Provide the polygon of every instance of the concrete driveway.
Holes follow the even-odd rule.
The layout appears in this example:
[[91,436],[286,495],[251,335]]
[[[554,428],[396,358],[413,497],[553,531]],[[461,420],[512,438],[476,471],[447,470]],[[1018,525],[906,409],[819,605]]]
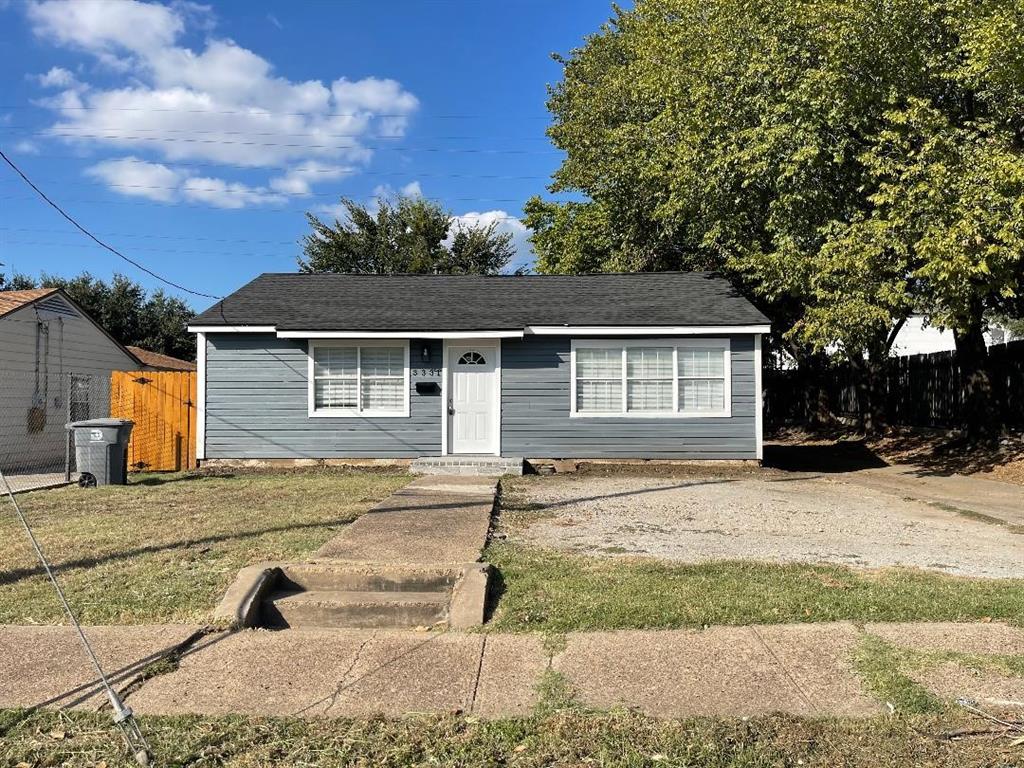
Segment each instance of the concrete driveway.
[[[863,567],[910,566],[952,574],[1001,578],[1024,577],[1024,529],[1011,523],[1020,512],[1007,506],[1002,517],[995,517],[994,493],[972,492],[966,477],[957,482],[957,493],[943,493],[939,483],[914,483],[897,470],[873,469],[836,473],[766,470],[762,472],[650,477],[585,474],[527,478],[518,487],[539,518],[516,535],[531,544],[599,555],[646,555],[683,563],[723,559],[746,559],[762,561],[828,563]],[[972,496],[989,499],[990,504],[983,513],[966,506]],[[997,490],[1006,497],[1022,496],[1019,485]],[[978,488],[1005,484],[977,479]]]

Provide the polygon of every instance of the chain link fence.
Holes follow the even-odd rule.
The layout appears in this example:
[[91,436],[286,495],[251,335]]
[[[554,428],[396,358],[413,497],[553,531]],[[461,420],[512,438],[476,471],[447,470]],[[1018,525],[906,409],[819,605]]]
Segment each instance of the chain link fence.
[[52,373],[8,368],[0,371],[0,467],[16,492],[54,486],[79,480],[73,438],[66,425],[75,421],[111,417],[128,419],[134,422],[129,450],[129,470],[135,471],[181,470],[194,466],[194,374],[152,372],[74,373]]

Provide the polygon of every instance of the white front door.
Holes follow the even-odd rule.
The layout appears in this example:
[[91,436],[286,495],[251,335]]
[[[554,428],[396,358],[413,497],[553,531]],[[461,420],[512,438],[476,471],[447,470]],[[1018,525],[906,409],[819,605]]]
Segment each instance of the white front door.
[[450,377],[448,412],[448,430],[451,454],[498,454],[498,347],[490,344],[470,344],[449,345],[448,358]]

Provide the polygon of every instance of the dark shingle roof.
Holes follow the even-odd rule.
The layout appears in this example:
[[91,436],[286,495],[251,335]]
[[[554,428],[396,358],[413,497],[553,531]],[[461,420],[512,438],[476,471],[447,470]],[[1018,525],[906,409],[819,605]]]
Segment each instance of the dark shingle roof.
[[279,330],[452,331],[459,330],[520,330],[527,326],[710,326],[765,324],[769,321],[725,279],[712,273],[672,273],[500,276],[400,275],[394,276],[326,274],[270,273],[261,275],[195,318],[194,325],[273,325]]

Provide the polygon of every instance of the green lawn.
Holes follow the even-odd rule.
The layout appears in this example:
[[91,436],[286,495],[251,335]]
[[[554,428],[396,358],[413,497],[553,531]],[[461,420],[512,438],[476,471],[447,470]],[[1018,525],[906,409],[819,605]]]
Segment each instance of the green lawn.
[[[192,473],[134,476],[128,486],[81,489],[73,487],[22,494],[18,498],[51,562],[55,564],[72,605],[83,622],[122,624],[205,621],[238,570],[249,563],[307,556],[360,514],[410,480],[406,475],[363,471],[313,470],[269,473],[241,472],[236,475]],[[6,499],[0,499],[0,623],[62,623],[61,609]]]
[[[924,768],[1016,765],[1021,753],[1004,738],[986,737],[953,741],[936,737],[955,727],[986,728],[986,723],[949,716],[884,717],[846,720],[814,720],[780,716],[745,719],[657,720],[630,713],[590,713],[568,710],[521,719],[486,721],[461,716],[319,720],[183,717],[144,717],[139,720],[161,766],[371,766],[375,768],[512,766],[530,768],[553,766],[600,766],[607,768],[658,766],[717,768],[780,768],[792,766],[842,766],[846,768]],[[0,711],[0,764],[128,767],[136,764],[119,756],[120,739],[106,714]]]
[[484,556],[498,571],[492,585],[492,604],[496,609],[488,629],[496,631],[544,631],[557,633],[590,630],[667,628],[844,620],[859,621],[960,621],[990,618],[1024,624],[1024,580],[970,579],[911,569],[860,570],[839,566],[720,561],[693,565],[676,565],[648,559],[586,557],[499,541],[490,546]]

